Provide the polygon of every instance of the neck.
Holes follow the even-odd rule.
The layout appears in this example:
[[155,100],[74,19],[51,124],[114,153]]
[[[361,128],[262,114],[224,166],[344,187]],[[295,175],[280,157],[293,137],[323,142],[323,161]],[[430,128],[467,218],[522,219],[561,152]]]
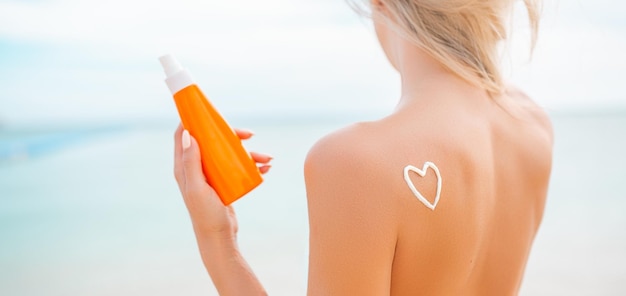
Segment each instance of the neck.
[[[402,109],[414,105],[422,105],[430,102],[443,103],[443,101],[459,101],[454,103],[469,103],[468,96],[476,96],[485,97],[485,92],[478,87],[473,86],[448,70],[436,60],[420,48],[405,40],[402,40],[396,43],[392,56],[394,60],[394,64],[401,77],[401,97],[396,109]],[[457,93],[463,96],[452,95]]]

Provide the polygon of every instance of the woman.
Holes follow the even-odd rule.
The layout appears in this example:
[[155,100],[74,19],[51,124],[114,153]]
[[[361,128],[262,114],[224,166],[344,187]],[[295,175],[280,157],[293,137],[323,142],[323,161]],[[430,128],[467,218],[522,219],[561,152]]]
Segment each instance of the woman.
[[[402,94],[394,113],[380,120],[355,124],[324,137],[310,151],[304,164],[310,227],[309,295],[517,295],[532,242],[542,218],[550,174],[553,137],[549,120],[545,113],[520,91],[505,86],[497,65],[497,44],[505,35],[505,18],[513,3],[505,0],[373,0],[370,5],[378,39],[389,61],[401,75]],[[239,252],[236,243],[237,223],[232,208],[223,206],[202,175],[199,151],[195,140],[179,128],[176,133],[176,177],[191,217],[204,263],[220,295],[264,295],[265,291]],[[525,0],[534,32],[537,27],[538,3]],[[252,154],[263,172],[267,172],[270,158],[261,154]],[[239,130],[240,137],[249,138],[250,134]]]

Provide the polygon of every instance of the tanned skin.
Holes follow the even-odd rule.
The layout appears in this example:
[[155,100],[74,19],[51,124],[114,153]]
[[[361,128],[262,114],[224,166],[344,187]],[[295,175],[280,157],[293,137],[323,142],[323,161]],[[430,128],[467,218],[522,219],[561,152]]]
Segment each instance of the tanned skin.
[[[520,91],[511,87],[501,95],[490,96],[483,89],[469,84],[448,71],[417,46],[407,41],[374,18],[378,38],[389,61],[401,75],[402,94],[394,113],[379,120],[351,125],[322,138],[310,150],[305,163],[305,171],[310,227],[310,243],[308,296],[423,295],[517,295],[532,243],[542,218],[551,170],[553,137],[550,121],[544,112]],[[175,175],[190,214],[203,261],[220,295],[266,295],[265,290],[240,253],[236,242],[237,224],[232,208],[224,206],[203,176],[197,142],[179,127],[175,135]],[[408,164],[420,168],[429,160],[440,169],[442,181],[440,201],[434,211],[429,209],[415,197],[404,180],[403,170]],[[424,177],[412,173],[411,182],[431,203],[435,199],[437,179],[430,169]],[[254,153],[253,158],[259,163],[261,172],[269,171],[270,156]],[[240,137],[248,138],[251,134],[239,130]]]

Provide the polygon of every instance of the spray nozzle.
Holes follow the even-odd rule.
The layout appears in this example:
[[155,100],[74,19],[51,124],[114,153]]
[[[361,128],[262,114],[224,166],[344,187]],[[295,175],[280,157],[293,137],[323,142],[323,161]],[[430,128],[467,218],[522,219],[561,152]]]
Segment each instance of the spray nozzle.
[[168,54],[159,58],[159,60],[162,66],[167,77],[168,77],[172,76],[178,72],[183,70],[183,68],[173,55],[169,54]]

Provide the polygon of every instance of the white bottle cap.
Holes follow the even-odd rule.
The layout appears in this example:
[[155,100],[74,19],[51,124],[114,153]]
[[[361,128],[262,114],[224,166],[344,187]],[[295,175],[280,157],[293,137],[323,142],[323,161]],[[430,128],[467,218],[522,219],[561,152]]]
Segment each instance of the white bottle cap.
[[165,81],[172,94],[175,94],[181,90],[193,84],[195,84],[194,80],[189,72],[181,66],[181,65],[172,55],[168,54],[163,56],[159,58],[161,64],[167,77]]
[[173,55],[169,54],[162,56],[159,59],[159,60],[162,66],[167,77],[171,77],[172,76],[178,72],[183,70],[183,68]]

